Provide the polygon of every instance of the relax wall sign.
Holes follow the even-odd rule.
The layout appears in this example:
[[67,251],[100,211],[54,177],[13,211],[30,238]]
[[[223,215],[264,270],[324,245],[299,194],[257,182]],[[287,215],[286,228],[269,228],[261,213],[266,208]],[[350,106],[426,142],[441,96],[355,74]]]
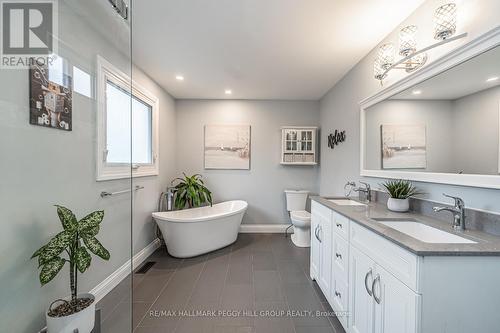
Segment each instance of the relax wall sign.
[[328,147],[332,149],[334,149],[336,145],[338,145],[346,140],[346,132],[344,129],[343,131],[335,130],[335,132],[331,134],[328,135]]

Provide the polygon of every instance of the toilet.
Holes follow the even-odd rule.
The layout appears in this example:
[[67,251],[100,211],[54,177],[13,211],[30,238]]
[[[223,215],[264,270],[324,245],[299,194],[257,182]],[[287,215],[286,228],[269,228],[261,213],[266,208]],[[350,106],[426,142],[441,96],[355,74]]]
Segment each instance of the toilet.
[[309,192],[305,190],[285,190],[287,210],[289,213],[294,228],[294,232],[291,237],[293,243],[298,247],[310,247],[310,233],[311,217],[310,213],[305,210],[307,199]]

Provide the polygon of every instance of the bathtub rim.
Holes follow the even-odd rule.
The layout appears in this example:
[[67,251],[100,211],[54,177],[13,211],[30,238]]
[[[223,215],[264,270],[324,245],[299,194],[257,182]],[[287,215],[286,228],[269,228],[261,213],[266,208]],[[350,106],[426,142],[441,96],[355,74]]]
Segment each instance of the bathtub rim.
[[[242,203],[243,205],[242,207],[236,210],[225,212],[215,215],[206,216],[200,217],[178,218],[174,217],[166,216],[165,215],[172,212],[165,211],[163,212],[156,212],[152,213],[153,218],[157,221],[167,222],[172,223],[193,223],[207,221],[216,220],[225,217],[236,215],[246,211],[248,207],[248,203],[243,200],[229,200],[231,201],[226,201],[215,204],[213,206],[225,204],[230,203]],[[182,210],[185,211],[203,209],[207,209],[207,205],[203,207],[199,207]]]

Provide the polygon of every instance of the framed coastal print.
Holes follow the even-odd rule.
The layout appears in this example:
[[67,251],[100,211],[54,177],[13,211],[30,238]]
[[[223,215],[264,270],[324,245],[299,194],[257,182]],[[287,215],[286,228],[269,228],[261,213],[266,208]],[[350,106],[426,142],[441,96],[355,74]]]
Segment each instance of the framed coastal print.
[[251,129],[250,125],[206,125],[204,132],[204,165],[205,169],[221,169],[250,170],[251,142]]
[[404,124],[400,125],[394,124],[389,124],[385,125],[381,125],[382,155],[382,169],[425,169],[427,164],[426,153],[426,126],[423,124]]

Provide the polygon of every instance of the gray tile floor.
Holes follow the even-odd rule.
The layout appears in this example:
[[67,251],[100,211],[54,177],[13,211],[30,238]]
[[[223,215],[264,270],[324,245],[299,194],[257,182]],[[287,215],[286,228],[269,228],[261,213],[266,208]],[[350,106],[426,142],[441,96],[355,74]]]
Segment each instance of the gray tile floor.
[[[332,311],[317,286],[309,277],[309,249],[299,248],[292,245],[290,239],[278,234],[240,234],[236,243],[228,247],[203,256],[183,260],[170,257],[164,249],[157,250],[148,260],[157,262],[146,274],[133,274],[133,277],[125,280],[103,299],[98,305],[102,310],[102,333],[130,332],[132,326],[135,333],[185,333],[268,333],[302,333],[345,332],[338,321],[334,316],[324,315],[325,311]],[[306,311],[323,312],[321,316],[309,317]]]

